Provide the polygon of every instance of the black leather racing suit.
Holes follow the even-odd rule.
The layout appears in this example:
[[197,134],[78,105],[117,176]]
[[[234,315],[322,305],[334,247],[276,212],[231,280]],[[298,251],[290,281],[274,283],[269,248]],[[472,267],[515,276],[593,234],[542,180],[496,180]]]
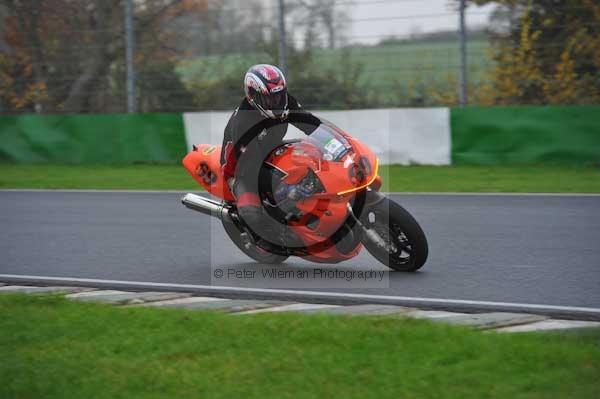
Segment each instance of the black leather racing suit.
[[266,237],[281,234],[281,226],[277,226],[275,221],[268,217],[262,212],[258,192],[258,176],[263,161],[273,149],[279,145],[287,132],[289,122],[306,134],[310,134],[321,124],[321,120],[309,112],[304,110],[294,97],[288,94],[289,115],[283,120],[266,118],[245,99],[231,116],[225,129],[221,154],[221,163],[226,181],[235,177],[233,189],[239,214],[253,231],[270,242],[275,241]]

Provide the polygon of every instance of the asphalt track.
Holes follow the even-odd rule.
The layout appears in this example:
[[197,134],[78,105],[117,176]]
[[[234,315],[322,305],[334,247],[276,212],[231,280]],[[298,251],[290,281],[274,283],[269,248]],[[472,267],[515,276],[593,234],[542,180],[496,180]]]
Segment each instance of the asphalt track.
[[[394,194],[392,198],[404,206],[419,220],[429,239],[430,257],[422,271],[415,273],[386,273],[383,281],[350,281],[336,279],[250,278],[246,276],[216,279],[215,271],[248,273],[258,267],[230,243],[218,221],[181,207],[179,193],[75,192],[55,191],[0,191],[0,274],[26,275],[208,285],[237,285],[246,287],[281,288],[431,298],[600,308],[600,196],[410,195]],[[336,267],[340,271],[386,271],[385,267],[378,264],[366,251],[357,258]],[[315,265],[293,257],[282,270],[305,271],[334,266]]]

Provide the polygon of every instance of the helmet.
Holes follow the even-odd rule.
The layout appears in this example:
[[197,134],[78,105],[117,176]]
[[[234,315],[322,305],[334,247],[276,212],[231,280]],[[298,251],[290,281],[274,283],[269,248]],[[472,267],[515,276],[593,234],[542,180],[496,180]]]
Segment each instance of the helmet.
[[248,102],[264,116],[273,119],[285,119],[289,112],[286,80],[281,70],[275,66],[266,64],[259,64],[250,67],[245,76],[244,85],[245,92]]

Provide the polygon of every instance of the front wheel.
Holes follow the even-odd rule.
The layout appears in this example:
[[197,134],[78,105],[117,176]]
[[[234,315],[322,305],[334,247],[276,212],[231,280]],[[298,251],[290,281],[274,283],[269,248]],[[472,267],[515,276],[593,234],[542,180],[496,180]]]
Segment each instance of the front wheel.
[[386,198],[363,211],[360,219],[366,228],[371,229],[382,239],[377,243],[365,234],[361,241],[371,255],[387,266],[397,271],[410,272],[418,270],[425,264],[428,254],[428,244],[424,233],[418,223],[409,212],[395,202]]
[[229,237],[238,248],[248,256],[259,263],[270,264],[277,264],[282,263],[289,257],[271,253],[253,244],[247,246],[241,236],[242,232],[229,217],[224,217],[222,221],[225,230]]

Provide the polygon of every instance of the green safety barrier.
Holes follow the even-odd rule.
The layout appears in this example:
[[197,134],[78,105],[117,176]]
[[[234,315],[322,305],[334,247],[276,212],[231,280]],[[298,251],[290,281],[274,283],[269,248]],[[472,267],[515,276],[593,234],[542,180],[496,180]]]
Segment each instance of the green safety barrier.
[[[103,114],[99,115],[48,115],[0,116],[0,161],[28,163],[37,162],[70,163],[178,162],[186,153],[185,131],[182,114]],[[451,110],[452,151],[452,163],[477,165],[543,163],[600,163],[600,106],[549,106],[545,107],[478,107],[456,108]]]
[[600,162],[600,106],[548,106],[544,107],[525,106],[521,107],[494,107],[490,108],[478,107],[457,108],[451,110],[452,154],[452,164],[474,164],[479,165],[502,164],[549,163],[566,163],[579,164]]
[[185,131],[181,114],[106,114],[104,115],[69,115],[65,116],[51,115],[0,116],[0,160],[4,161],[25,163],[42,162],[65,163],[121,163],[144,162],[178,162],[186,153]]

